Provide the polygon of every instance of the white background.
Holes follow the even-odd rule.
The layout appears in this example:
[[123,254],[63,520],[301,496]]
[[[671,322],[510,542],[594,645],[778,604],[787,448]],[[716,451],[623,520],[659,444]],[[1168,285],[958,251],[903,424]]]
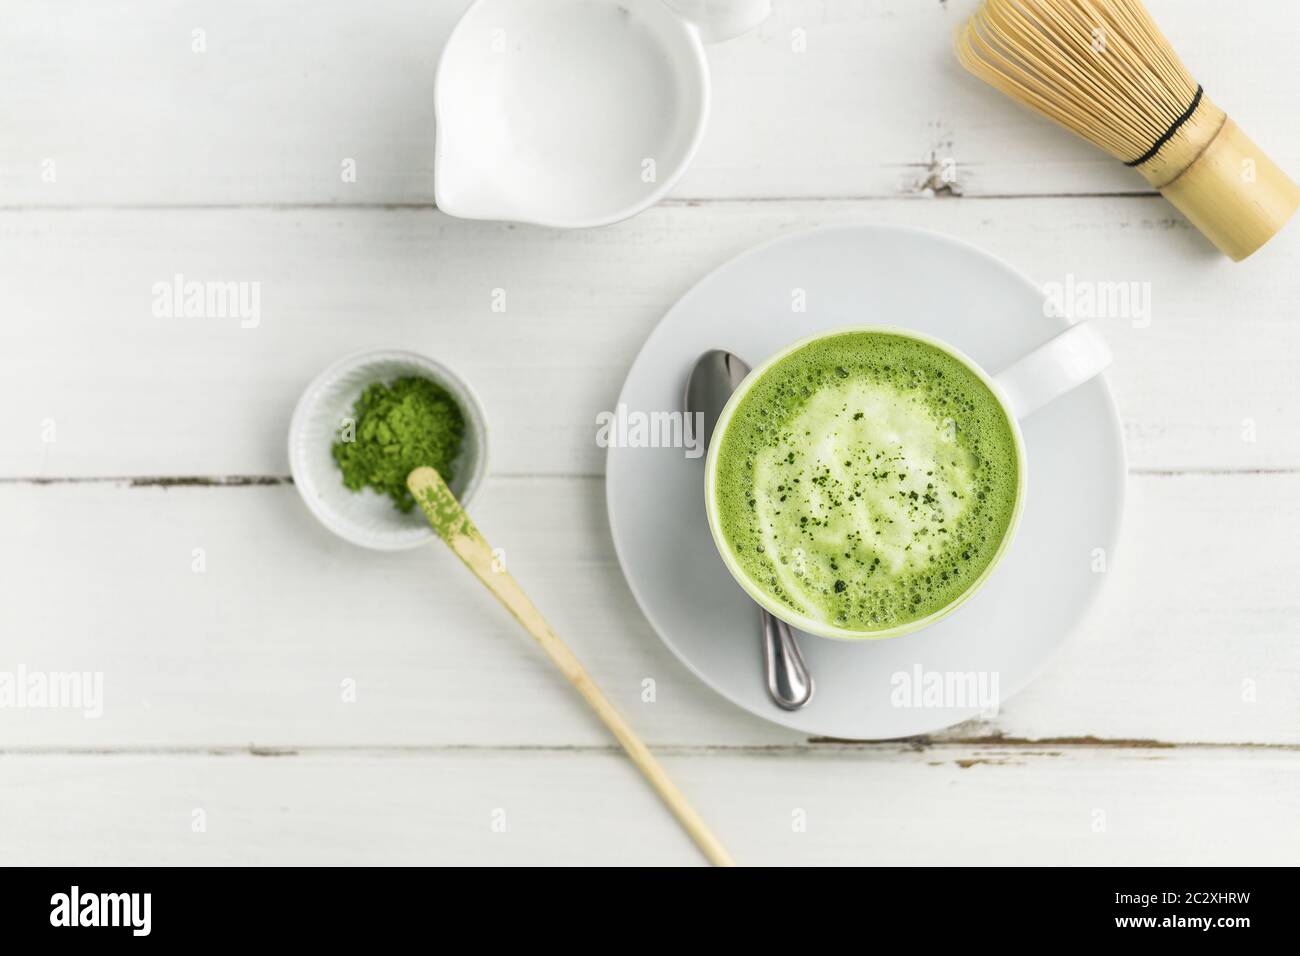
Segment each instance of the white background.
[[[453,220],[433,209],[434,65],[464,0],[97,2],[3,0],[0,38],[0,669],[104,671],[105,713],[0,709],[0,863],[696,863],[700,858],[590,713],[484,591],[441,549],[373,555],[336,540],[314,522],[287,481],[285,431],[298,392],[330,360],[367,345],[409,346],[452,364],[481,392],[492,423],[493,470],[473,513],[527,590],[742,863],[1295,863],[1300,857],[1300,415],[1299,226],[1241,265],[1226,262],[1136,175],[967,78],[950,56],[951,33],[972,4],[961,0],[784,0],[756,33],[710,49],[715,112],[699,158],[670,201],[619,226],[576,234]],[[1151,282],[1153,322],[1104,319],[1132,470],[1126,534],[1102,607],[1039,680],[990,720],[921,740],[860,745],[808,739],[761,722],[713,696],[662,647],[632,602],[609,543],[594,415],[611,407],[638,346],[674,300],[716,265],[757,242],[809,226],[864,222],[917,224],[977,242],[1037,279]],[[1300,122],[1293,79],[1300,13],[1286,0],[1151,0],[1151,8],[1205,87],[1282,166],[1300,174]],[[262,323],[154,318],[151,287],[175,275],[262,283]],[[956,160],[963,197],[936,196],[925,185],[944,158]],[[491,311],[492,289],[508,289],[508,312]],[[657,701],[641,702],[643,679],[656,680]],[[340,701],[345,679],[357,682],[357,703]],[[191,51],[193,29],[206,30],[206,53]]]

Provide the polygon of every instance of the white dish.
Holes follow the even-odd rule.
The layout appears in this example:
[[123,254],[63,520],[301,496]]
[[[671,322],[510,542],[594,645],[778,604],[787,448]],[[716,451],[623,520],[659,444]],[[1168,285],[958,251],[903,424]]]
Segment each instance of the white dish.
[[[927,733],[981,714],[980,706],[895,707],[896,674],[995,674],[1001,702],[1030,682],[1079,623],[1098,595],[1107,575],[1093,571],[1100,558],[1110,567],[1121,525],[1126,473],[1121,424],[1105,378],[1099,376],[1036,413],[1022,425],[1032,475],[1018,536],[984,588],[949,617],[916,633],[883,641],[845,642],[800,635],[801,647],[818,687],[814,699],[803,711],[783,712],[768,699],[764,683],[756,608],[719,559],[705,519],[703,463],[671,448],[610,448],[607,464],[607,501],[614,543],[630,587],[655,630],[674,653],[711,688],[752,713],[802,732],[852,739],[883,739]],[[619,403],[632,412],[678,409],[687,373],[699,355],[710,348],[729,348],[754,366],[799,338],[840,326],[877,323],[904,327],[944,340],[995,373],[1069,326],[1065,319],[1046,317],[1042,290],[998,259],[959,241],[919,230],[863,226],[819,230],[776,240],[728,262],[689,291],[654,329],[629,372]]]
[[437,122],[435,200],[440,210],[461,218],[517,221],[563,228],[598,226],[624,219],[654,204],[676,184],[699,146],[709,113],[710,81],[699,28],[687,20],[699,15],[711,40],[744,32],[769,13],[766,0],[549,0],[475,0],[450,35],[438,66],[435,91]]
[[378,550],[411,549],[432,539],[433,531],[417,508],[406,514],[397,510],[389,498],[368,488],[355,493],[343,485],[341,473],[331,451],[342,421],[352,413],[353,405],[364,389],[375,382],[389,383],[403,376],[423,376],[442,386],[453,396],[464,414],[466,427],[461,452],[453,464],[456,478],[449,485],[462,505],[468,506],[486,474],[488,453],[486,418],[478,398],[467,384],[444,365],[417,353],[389,348],[358,353],[331,364],[306,388],[295,409],[289,432],[289,459],[294,482],[308,508],[328,529],[354,544]]

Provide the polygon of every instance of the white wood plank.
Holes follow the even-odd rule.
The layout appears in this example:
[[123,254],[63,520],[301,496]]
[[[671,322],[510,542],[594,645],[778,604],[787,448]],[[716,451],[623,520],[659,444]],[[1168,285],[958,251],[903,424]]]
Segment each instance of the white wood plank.
[[[294,756],[0,756],[0,864],[88,865],[119,864],[529,864],[696,865],[701,859],[624,757],[608,751],[468,752],[405,754],[318,754]],[[893,748],[807,753],[675,753],[664,757],[669,771],[741,864],[1294,865],[1300,857],[1300,792],[1294,785],[1300,759],[1296,752],[1063,748],[1037,751],[943,747],[921,751]],[[195,810],[202,811],[203,832],[194,832]]]
[[[955,159],[966,197],[1128,193],[1142,186],[1130,173],[962,75],[948,53],[952,30],[976,0],[786,0],[756,34],[709,50],[716,94],[709,136],[674,201],[619,227],[575,235],[452,221],[432,210],[433,72],[440,44],[466,2],[185,0],[145,15],[123,1],[12,0],[0,47],[0,405],[0,477],[284,474],[287,417],[302,386],[324,363],[353,348],[393,343],[430,351],[461,369],[484,395],[492,418],[496,472],[475,512],[513,570],[741,859],[748,863],[1296,863],[1300,727],[1300,606],[1293,549],[1300,518],[1298,307],[1282,281],[1299,248],[1291,233],[1242,267],[1221,260],[1157,197],[914,201],[937,160]],[[756,241],[814,225],[864,221],[923,225],[964,237],[1006,257],[1037,280],[1150,281],[1156,313],[1149,329],[1106,319],[1134,475],[1126,538],[1104,604],[1042,677],[991,720],[951,729],[933,746],[813,747],[716,699],[661,647],[631,599],[609,545],[593,416],[611,406],[629,362],[660,315],[695,279]],[[445,554],[372,555],[339,543],[314,524],[290,486],[171,488],[0,481],[0,669],[103,670],[106,712],[96,721],[69,710],[0,710],[0,863],[698,862],[694,851],[570,691]],[[1209,90],[1283,166],[1300,170],[1300,128],[1286,85],[1274,82],[1300,39],[1300,16],[1278,0],[1151,0],[1151,7]],[[257,329],[152,316],[152,286],[180,272],[191,278],[260,282],[265,317]],[[277,759],[237,753],[248,746],[305,750]],[[65,753],[61,751],[174,748],[184,753]],[[191,832],[194,808],[208,811],[208,832]],[[495,288],[509,295],[506,315],[490,311]],[[344,158],[358,161],[357,183],[341,181]],[[357,680],[357,703],[342,702],[342,680]],[[640,700],[645,677],[657,681],[657,703]],[[1147,747],[1145,741],[1255,746]],[[205,29],[206,53],[191,52],[193,29]],[[491,831],[495,809],[507,811],[507,833]],[[806,30],[807,53],[791,50],[794,30]],[[807,811],[807,833],[791,829],[794,811]]]
[[[163,489],[90,483],[40,486],[0,483],[0,580],[7,582],[0,608],[0,671],[103,671],[104,716],[87,720],[79,710],[0,709],[0,737],[6,747],[433,745],[601,746],[607,739],[601,727],[510,620],[440,546],[405,554],[374,554],[343,543],[315,524],[291,486]],[[1111,569],[1114,578],[1097,612],[1036,683],[1004,704],[998,719],[955,728],[948,736],[957,740],[1099,738],[1197,742],[1300,744],[1300,609],[1293,544],[1300,527],[1300,476],[1135,476],[1126,537]],[[621,710],[653,745],[788,744],[802,738],[747,715],[712,694],[665,651],[638,611],[612,554],[599,479],[493,479],[474,511],[489,540],[504,549],[511,570]],[[342,681],[356,681],[356,703],[343,702]],[[642,702],[642,681],[655,680],[655,702]],[[203,549],[204,573],[193,572],[195,548]]]
[[[9,0],[0,51],[0,202],[6,205],[325,203],[429,203],[433,196],[434,78],[438,54],[466,0],[376,0],[361,7],[343,0],[260,3],[255,0],[184,0],[144,13],[126,0]],[[675,193],[684,198],[892,196],[920,189],[934,160],[955,159],[966,195],[991,195],[1133,191],[1146,187],[1136,175],[968,77],[951,56],[952,35],[976,0],[783,0],[759,31],[708,51],[715,83],[713,121],[696,162]],[[1281,164],[1300,171],[1300,131],[1288,85],[1275,82],[1300,42],[1300,18],[1285,0],[1150,0],[1151,8],[1189,65],[1210,91]],[[343,183],[340,164],[356,159],[357,182]],[[205,30],[206,53],[192,52],[195,29]],[[45,181],[46,161],[53,161],[57,179]],[[805,52],[796,52],[796,31],[802,31]]]
[[[292,407],[308,381],[331,360],[356,349],[392,343],[432,353],[460,370],[482,394],[493,427],[493,466],[499,474],[593,474],[603,470],[603,451],[595,444],[596,414],[613,406],[628,366],[658,319],[691,284],[731,256],[765,239],[824,224],[879,222],[929,227],[973,241],[1040,281],[1149,282],[1153,317],[1148,327],[1122,317],[1101,320],[1118,358],[1110,376],[1127,426],[1131,463],[1138,468],[1292,468],[1300,466],[1300,381],[1292,368],[1300,347],[1300,303],[1277,277],[1296,261],[1300,233],[1288,233],[1243,266],[1227,263],[1153,197],[1099,200],[783,202],[667,206],[615,228],[578,234],[459,222],[430,210],[45,211],[0,217],[0,261],[12,264],[0,281],[0,476],[287,474],[285,436]],[[260,282],[261,324],[241,329],[239,320],[155,318],[153,286],[179,273],[194,280]],[[492,311],[496,289],[505,290],[506,313]]]

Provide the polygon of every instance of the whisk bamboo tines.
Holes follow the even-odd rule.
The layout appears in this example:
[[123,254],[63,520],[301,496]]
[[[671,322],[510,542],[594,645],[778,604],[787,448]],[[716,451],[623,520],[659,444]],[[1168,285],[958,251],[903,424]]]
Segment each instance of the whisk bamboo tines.
[[998,89],[1085,138],[1138,171],[1223,252],[1235,260],[1245,259],[1277,233],[1300,205],[1300,189],[1209,98],[1192,77],[1139,0],[987,0],[958,33],[957,55],[966,69]]

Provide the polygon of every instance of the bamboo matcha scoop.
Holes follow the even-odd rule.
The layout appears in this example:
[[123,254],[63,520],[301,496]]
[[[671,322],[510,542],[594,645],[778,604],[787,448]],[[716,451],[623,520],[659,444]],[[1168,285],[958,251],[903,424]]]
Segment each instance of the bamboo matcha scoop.
[[720,866],[734,866],[726,850],[691,806],[644,744],[595,684],[577,659],[550,627],[513,578],[503,570],[495,570],[491,548],[436,470],[430,467],[419,467],[409,474],[407,485],[436,533],[536,641],[607,726],[711,863]]

